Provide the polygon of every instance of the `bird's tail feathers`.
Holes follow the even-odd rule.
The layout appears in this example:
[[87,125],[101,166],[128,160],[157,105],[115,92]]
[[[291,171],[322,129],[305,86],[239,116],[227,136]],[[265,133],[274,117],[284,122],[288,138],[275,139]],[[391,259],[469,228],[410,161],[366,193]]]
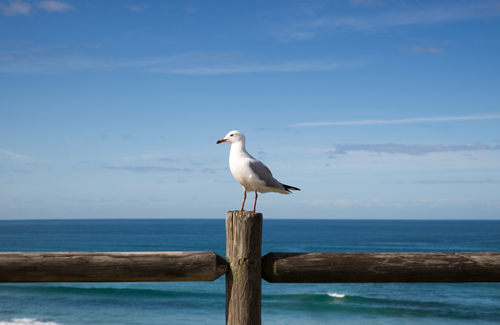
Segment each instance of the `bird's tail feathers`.
[[285,190],[291,193],[291,190],[295,190],[300,191],[300,189],[295,187],[284,184],[281,184],[284,186]]

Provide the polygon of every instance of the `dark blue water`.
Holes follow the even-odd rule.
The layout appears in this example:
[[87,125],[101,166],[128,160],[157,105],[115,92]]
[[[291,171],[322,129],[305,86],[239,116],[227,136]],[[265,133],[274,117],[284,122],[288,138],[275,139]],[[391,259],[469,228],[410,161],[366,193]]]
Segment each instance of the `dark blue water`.
[[[262,314],[263,324],[500,324],[500,283],[434,284],[270,284],[263,281]],[[224,324],[225,286],[223,277],[213,282],[144,283],[86,283],[6,284],[0,285],[0,325],[11,324],[53,325],[58,324]],[[405,252],[500,251],[500,221],[436,221],[334,220],[264,220],[263,239],[263,254],[273,252]],[[225,220],[165,220],[58,220],[0,221],[0,251],[211,251],[225,257]]]

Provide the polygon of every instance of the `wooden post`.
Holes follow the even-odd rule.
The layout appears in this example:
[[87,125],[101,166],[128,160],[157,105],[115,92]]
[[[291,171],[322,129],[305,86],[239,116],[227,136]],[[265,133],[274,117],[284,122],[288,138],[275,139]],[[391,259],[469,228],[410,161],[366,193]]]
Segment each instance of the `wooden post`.
[[226,235],[227,239],[226,254],[230,266],[226,278],[226,325],[261,325],[261,282],[262,278],[261,263],[262,229],[262,225],[263,217],[261,213],[257,213],[234,211],[228,211],[226,221]]

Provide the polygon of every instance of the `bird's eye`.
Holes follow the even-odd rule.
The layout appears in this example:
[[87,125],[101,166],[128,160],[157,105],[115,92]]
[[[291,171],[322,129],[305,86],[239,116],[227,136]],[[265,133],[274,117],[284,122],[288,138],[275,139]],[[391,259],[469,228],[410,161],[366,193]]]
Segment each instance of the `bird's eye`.
[[232,137],[233,135],[234,134],[229,135]]

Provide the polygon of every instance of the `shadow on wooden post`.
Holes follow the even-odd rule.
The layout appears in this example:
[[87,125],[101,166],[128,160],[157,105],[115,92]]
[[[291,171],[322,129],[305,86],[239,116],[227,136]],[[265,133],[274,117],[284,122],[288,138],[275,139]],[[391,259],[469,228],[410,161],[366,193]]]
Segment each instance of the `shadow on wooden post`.
[[262,230],[263,217],[261,213],[257,213],[234,211],[228,211],[226,221],[226,251],[227,259],[230,265],[228,273],[226,273],[226,325],[261,325],[261,281],[262,277],[261,264]]

